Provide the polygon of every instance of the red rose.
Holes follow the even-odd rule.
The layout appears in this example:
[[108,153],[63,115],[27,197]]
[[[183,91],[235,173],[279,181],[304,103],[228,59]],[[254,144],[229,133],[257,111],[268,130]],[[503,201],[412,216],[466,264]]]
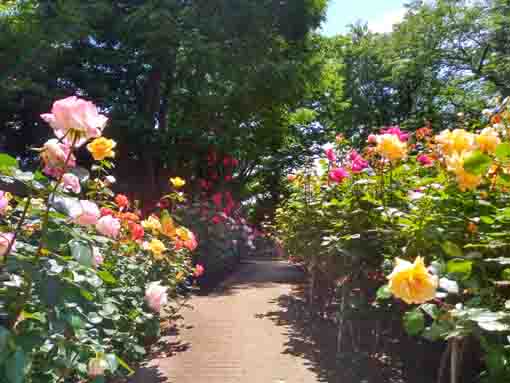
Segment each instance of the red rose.
[[129,200],[126,195],[121,194],[117,194],[114,200],[117,205],[122,208],[130,206],[129,205]]

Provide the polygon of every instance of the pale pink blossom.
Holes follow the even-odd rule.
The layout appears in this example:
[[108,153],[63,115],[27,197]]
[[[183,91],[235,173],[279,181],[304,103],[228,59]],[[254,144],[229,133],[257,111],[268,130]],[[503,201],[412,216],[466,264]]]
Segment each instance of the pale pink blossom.
[[65,168],[72,168],[76,166],[76,157],[71,153],[71,149],[68,145],[61,143],[56,139],[49,139],[43,146],[41,153],[41,158],[44,165],[43,172],[48,175],[57,178],[63,174]]
[[119,234],[121,226],[120,220],[110,215],[107,215],[102,217],[97,221],[96,226],[96,230],[103,235],[113,238],[117,238]]
[[101,265],[104,261],[104,257],[100,250],[96,247],[93,247],[93,252],[92,263],[94,267],[97,267]]
[[102,358],[97,357],[89,360],[87,372],[90,378],[94,378],[99,377],[104,375],[106,370],[109,368],[109,364],[106,360]]
[[377,142],[377,135],[373,134],[370,134],[367,139],[367,142],[371,144],[376,144]]
[[1,215],[5,214],[9,205],[9,198],[7,197],[7,193],[3,192],[5,191],[0,191],[0,215]]
[[155,312],[160,313],[162,306],[166,305],[168,301],[167,292],[168,287],[162,286],[160,281],[155,281],[157,282],[152,282],[147,284],[145,294],[145,299],[149,307]]
[[[15,241],[15,234],[13,233],[0,233],[0,256],[4,256],[8,254],[7,253],[10,245],[11,247],[11,251],[15,249],[16,242]],[[12,247],[11,245],[12,242]]]
[[81,192],[81,187],[80,182],[77,176],[71,173],[67,173],[63,175],[62,180],[63,185],[64,189],[73,191],[73,192],[77,194]]
[[70,210],[70,215],[73,221],[74,222],[81,225],[92,225],[96,224],[100,216],[100,211],[97,205],[90,201],[84,200],[80,200],[79,205],[73,206]]
[[91,102],[73,96],[55,101],[50,114],[42,114],[41,118],[47,122],[53,129],[56,136],[60,139],[69,144],[74,142],[75,146],[80,146],[90,139],[101,136],[103,130],[107,122],[107,117],[99,113],[97,107]]

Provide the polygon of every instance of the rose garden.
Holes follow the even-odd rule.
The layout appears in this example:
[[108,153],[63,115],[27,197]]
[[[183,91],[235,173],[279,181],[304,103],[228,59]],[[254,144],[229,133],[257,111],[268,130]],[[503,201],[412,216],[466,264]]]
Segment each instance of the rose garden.
[[506,0],[412,2],[402,7],[404,16],[385,32],[358,21],[332,37],[319,28],[331,24],[331,9],[355,7],[340,1],[196,2],[7,0],[0,5],[0,235],[0,383],[321,382],[339,383],[378,382],[494,383],[510,381],[510,36],[510,7]]

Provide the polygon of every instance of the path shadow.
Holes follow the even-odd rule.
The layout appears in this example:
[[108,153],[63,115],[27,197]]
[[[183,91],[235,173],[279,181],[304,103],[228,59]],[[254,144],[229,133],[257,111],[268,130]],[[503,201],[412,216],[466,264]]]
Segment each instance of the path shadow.
[[303,285],[296,285],[291,293],[282,295],[269,302],[277,305],[278,309],[273,311],[255,315],[260,319],[269,319],[277,326],[284,326],[288,340],[285,344],[283,353],[292,355],[303,359],[305,366],[316,374],[318,382],[337,383],[426,383],[434,382],[434,370],[426,371],[409,366],[406,367],[400,355],[416,352],[415,348],[409,349],[406,344],[396,344],[394,352],[388,352],[384,350],[377,354],[371,354],[362,350],[354,352],[345,353],[338,357],[336,351],[337,327],[332,321],[324,320],[310,314],[304,297],[305,291]]
[[281,261],[277,259],[244,259],[237,270],[222,283],[213,287],[207,288],[201,288],[197,295],[212,297],[220,297],[234,295],[241,290],[245,289],[260,288],[269,288],[279,284],[295,284],[302,283],[304,278],[304,272],[297,267],[285,261]]
[[145,366],[138,369],[135,374],[131,377],[127,383],[167,383],[167,379],[162,373],[156,366]]

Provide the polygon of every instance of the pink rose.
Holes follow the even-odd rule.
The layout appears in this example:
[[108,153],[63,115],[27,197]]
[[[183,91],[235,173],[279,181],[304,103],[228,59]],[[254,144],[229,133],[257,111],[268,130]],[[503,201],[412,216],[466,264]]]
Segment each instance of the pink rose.
[[433,159],[428,156],[424,154],[420,154],[422,155],[417,156],[417,161],[421,163],[423,166],[428,167],[433,166],[434,162]]
[[79,205],[73,206],[70,211],[70,215],[73,221],[74,222],[81,225],[94,225],[98,220],[100,216],[100,211],[98,207],[95,203],[85,200],[80,200]]
[[335,162],[336,160],[336,155],[333,149],[331,148],[327,149],[325,151],[326,156],[330,162]]
[[393,126],[386,129],[382,129],[380,133],[385,134],[395,135],[399,137],[400,141],[405,142],[407,142],[409,138],[409,133],[403,131],[397,126]]
[[193,275],[195,278],[199,278],[201,276],[205,273],[205,269],[201,264],[197,264],[193,273]]
[[107,236],[113,238],[117,238],[119,234],[121,226],[120,220],[110,215],[107,215],[102,217],[98,220],[96,224],[96,228],[101,235]]
[[377,142],[377,136],[373,134],[370,134],[367,139],[367,142],[371,144],[376,144]]
[[349,177],[349,174],[345,169],[341,168],[336,168],[332,170],[331,170],[329,174],[329,179],[334,182],[339,183],[343,182],[343,180]]
[[81,187],[80,182],[77,176],[71,173],[67,173],[63,175],[62,180],[63,185],[65,190],[70,190],[77,194],[81,192]]
[[41,118],[47,122],[52,128],[55,134],[59,139],[63,138],[65,143],[70,144],[76,139],[75,145],[80,146],[90,139],[101,136],[102,132],[108,120],[106,116],[99,114],[96,106],[91,102],[73,96],[64,99],[58,100],[54,103],[50,114],[42,114]]
[[353,173],[358,173],[362,171],[368,167],[368,162],[358,153],[354,150],[350,152],[351,165],[351,169]]
[[8,200],[7,195],[4,191],[0,191],[0,215],[6,214],[5,213],[9,205],[9,198]]
[[168,301],[167,292],[168,287],[161,286],[160,281],[155,281],[157,282],[152,282],[147,284],[145,295],[145,299],[149,307],[155,312],[160,313],[162,306],[166,305]]
[[3,256],[7,255],[7,252],[12,242],[11,250],[10,248],[11,251],[15,249],[16,242],[15,241],[15,234],[13,233],[0,233],[0,256]]
[[92,263],[94,267],[98,267],[99,266],[104,262],[104,258],[102,254],[98,248],[94,247],[93,248],[93,252]]
[[67,145],[61,143],[56,139],[49,139],[44,145],[41,154],[41,158],[44,164],[43,172],[48,175],[57,178],[61,176],[64,171],[64,168],[71,168],[76,166],[76,158],[71,152],[71,148]]

